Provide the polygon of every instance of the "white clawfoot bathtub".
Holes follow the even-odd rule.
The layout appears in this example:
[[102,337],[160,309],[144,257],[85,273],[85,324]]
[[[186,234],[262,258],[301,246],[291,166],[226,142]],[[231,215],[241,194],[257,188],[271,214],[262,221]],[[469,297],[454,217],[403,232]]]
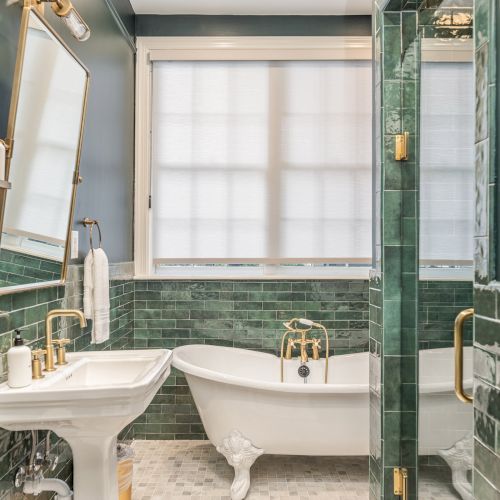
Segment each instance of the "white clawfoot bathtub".
[[[173,366],[184,372],[207,434],[210,440],[235,468],[236,477],[231,490],[233,500],[244,499],[250,484],[249,470],[255,459],[263,453],[272,454],[327,456],[369,455],[369,353],[361,353],[329,357],[328,385],[323,383],[325,360],[308,361],[311,372],[306,384],[297,372],[300,364],[298,360],[285,361],[284,383],[280,383],[280,359],[273,355],[249,350],[205,345],[188,345],[174,349]],[[472,424],[471,409],[457,400],[453,393],[453,349],[436,349],[420,352],[420,412],[426,420],[420,423],[420,447],[427,455],[452,446],[470,430]],[[465,374],[471,374],[472,351],[465,348]],[[472,381],[466,380],[465,386],[469,387]]]

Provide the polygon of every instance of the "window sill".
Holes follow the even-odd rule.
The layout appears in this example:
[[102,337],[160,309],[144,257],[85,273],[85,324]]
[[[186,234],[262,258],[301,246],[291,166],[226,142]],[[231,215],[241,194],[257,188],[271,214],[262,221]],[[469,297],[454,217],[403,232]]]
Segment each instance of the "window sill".
[[206,281],[210,280],[217,281],[245,280],[254,281],[313,280],[368,280],[369,276],[370,266],[364,267],[345,267],[317,269],[313,271],[310,269],[297,269],[293,272],[277,272],[273,274],[269,273],[264,274],[261,269],[247,269],[245,273],[240,270],[215,268],[212,273],[207,273],[207,269],[190,269],[189,271],[184,268],[176,270],[165,270],[163,274],[139,275],[134,276],[134,280],[195,280]]

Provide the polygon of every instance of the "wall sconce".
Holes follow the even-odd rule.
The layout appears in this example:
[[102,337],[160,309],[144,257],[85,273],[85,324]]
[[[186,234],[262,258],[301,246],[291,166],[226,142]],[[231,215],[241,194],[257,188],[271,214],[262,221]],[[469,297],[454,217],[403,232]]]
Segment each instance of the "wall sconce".
[[74,7],[70,0],[36,0],[37,4],[41,4],[45,2],[50,3],[53,11],[57,16],[61,18],[73,36],[80,41],[85,41],[89,39],[90,35],[90,29],[76,9]]

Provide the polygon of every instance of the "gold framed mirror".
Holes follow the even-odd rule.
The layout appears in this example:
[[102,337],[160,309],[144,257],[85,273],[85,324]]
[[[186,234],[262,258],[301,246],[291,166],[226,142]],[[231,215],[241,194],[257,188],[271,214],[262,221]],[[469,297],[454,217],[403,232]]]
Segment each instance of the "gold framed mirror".
[[0,190],[0,295],[61,284],[65,282],[70,254],[70,243],[77,187],[80,181],[79,168],[90,75],[88,70],[49,24],[31,0],[23,0],[19,39],[5,143],[7,150],[5,165],[5,185]]

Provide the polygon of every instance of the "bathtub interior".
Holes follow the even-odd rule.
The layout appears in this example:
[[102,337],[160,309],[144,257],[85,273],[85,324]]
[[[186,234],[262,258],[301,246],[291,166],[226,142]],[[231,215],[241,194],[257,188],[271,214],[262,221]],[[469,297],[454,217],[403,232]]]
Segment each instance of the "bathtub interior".
[[[242,349],[203,345],[197,346],[184,346],[175,350],[175,359],[182,362],[185,369],[193,368],[200,369],[205,376],[210,377],[210,374],[218,374],[257,382],[280,383],[281,375],[280,357],[271,354]],[[328,380],[329,385],[340,386],[365,386],[368,391],[368,353],[357,353],[329,357]],[[284,360],[284,382],[288,384],[304,384],[304,379],[299,376],[298,369],[301,364],[299,359],[295,358],[291,360]],[[324,384],[325,359],[316,360],[309,360],[307,364],[310,370],[310,374],[305,381],[309,384]]]

